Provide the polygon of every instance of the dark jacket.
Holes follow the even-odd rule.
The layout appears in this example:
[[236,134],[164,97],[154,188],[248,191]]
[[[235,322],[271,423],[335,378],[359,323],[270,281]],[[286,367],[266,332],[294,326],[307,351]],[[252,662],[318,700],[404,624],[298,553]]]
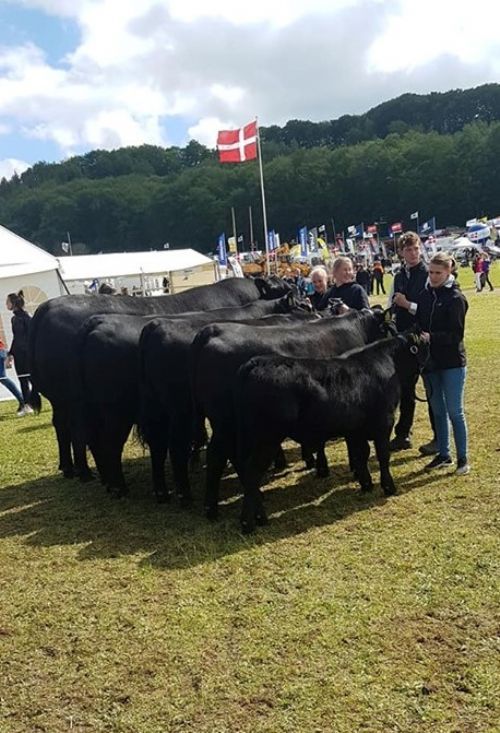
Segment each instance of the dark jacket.
[[364,308],[369,308],[370,306],[367,294],[364,288],[356,282],[351,282],[339,286],[334,285],[327,291],[328,299],[336,298],[340,298],[346,306],[353,309],[360,310]]
[[462,367],[466,365],[466,355],[463,341],[464,337],[465,319],[468,308],[468,302],[454,281],[450,286],[444,285],[439,288],[432,288],[428,286],[421,292],[418,298],[418,307],[416,317],[418,325],[422,330],[430,333],[430,358],[424,370],[429,371]]
[[27,358],[28,352],[28,342],[31,318],[27,311],[16,309],[11,320],[11,325],[13,336],[13,340],[8,354],[13,356],[17,366],[20,360],[24,362]]
[[[410,302],[417,303],[419,294],[424,290],[427,280],[427,267],[423,261],[411,268],[403,266],[394,277],[394,293],[403,293]],[[399,306],[395,306],[395,319],[397,331],[401,332],[412,327],[415,323],[415,316],[408,310]]]

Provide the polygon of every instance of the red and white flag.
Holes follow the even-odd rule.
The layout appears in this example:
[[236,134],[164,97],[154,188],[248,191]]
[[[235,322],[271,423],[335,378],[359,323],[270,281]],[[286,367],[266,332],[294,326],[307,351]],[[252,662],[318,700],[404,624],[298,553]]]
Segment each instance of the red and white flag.
[[217,147],[219,154],[219,161],[222,163],[240,163],[257,158],[257,122],[254,121],[239,129],[226,131],[219,131],[217,139]]

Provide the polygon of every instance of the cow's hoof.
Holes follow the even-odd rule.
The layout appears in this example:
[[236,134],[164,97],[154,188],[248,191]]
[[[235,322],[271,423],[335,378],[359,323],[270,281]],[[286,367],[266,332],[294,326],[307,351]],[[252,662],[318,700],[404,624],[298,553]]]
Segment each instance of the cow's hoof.
[[192,504],[192,499],[191,495],[190,495],[183,494],[178,496],[180,506],[185,509],[189,508]]
[[328,467],[322,467],[317,469],[316,476],[318,478],[326,478],[328,477],[330,472]]
[[90,471],[89,471],[82,474],[79,474],[78,477],[81,483],[88,483],[94,480],[95,478],[94,474]]
[[205,514],[207,518],[208,519],[212,521],[218,520],[219,516],[219,512],[218,507],[219,506],[215,505],[213,506],[209,506],[205,508]]
[[255,514],[255,523],[259,526],[264,526],[268,525],[269,521],[267,516],[265,512],[260,512]]
[[373,491],[373,484],[371,481],[370,483],[362,484],[360,487],[360,489],[362,493],[369,493]]
[[73,469],[65,469],[62,471],[64,479],[73,479],[75,476]]
[[157,493],[156,495],[156,499],[158,504],[163,504],[170,503],[171,497],[171,493],[167,492],[162,492],[164,493]]
[[248,535],[252,534],[255,530],[255,525],[252,523],[248,522],[245,520],[241,520],[241,530],[244,535]]
[[382,486],[383,492],[385,496],[391,496],[396,495],[397,492],[396,487],[393,483]]

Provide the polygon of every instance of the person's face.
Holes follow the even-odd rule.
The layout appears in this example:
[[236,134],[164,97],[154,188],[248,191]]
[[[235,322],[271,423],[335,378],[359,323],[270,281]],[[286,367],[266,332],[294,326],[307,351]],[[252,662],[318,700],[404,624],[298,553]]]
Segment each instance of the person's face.
[[11,311],[13,307],[12,306],[11,300],[8,298],[6,300],[6,306],[7,310]]
[[341,264],[335,273],[335,281],[339,284],[345,284],[350,282],[354,279],[354,275],[353,266],[351,262],[347,262]]
[[326,292],[327,280],[326,274],[324,275],[320,273],[314,273],[312,276],[311,281],[316,292],[321,293]]
[[451,268],[441,265],[431,264],[429,266],[428,272],[430,284],[432,288],[437,288],[444,284],[451,272]]
[[417,265],[420,259],[421,252],[419,244],[409,244],[405,246],[402,252],[406,264],[410,267]]

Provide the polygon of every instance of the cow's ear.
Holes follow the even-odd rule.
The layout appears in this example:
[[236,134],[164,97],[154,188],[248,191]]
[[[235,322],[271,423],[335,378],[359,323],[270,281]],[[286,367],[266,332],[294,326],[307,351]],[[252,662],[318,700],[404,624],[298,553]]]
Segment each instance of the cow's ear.
[[392,320],[392,313],[390,308],[388,308],[384,310],[384,322],[386,323],[390,323]]

